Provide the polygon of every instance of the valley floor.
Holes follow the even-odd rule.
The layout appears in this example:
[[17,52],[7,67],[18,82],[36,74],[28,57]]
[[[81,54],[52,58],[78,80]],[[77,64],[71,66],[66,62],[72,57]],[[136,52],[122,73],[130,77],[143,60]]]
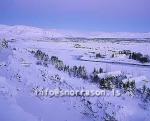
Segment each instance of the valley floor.
[[[130,50],[134,52],[139,52],[150,56],[149,50],[150,48],[150,42],[131,42],[121,41],[117,42],[83,41],[79,41],[75,42],[67,40],[57,41],[51,41],[19,40],[8,42],[9,46],[8,48],[0,48],[0,121],[149,121],[150,113],[150,102],[145,102],[140,98],[142,97],[130,96],[126,93],[124,93],[118,97],[111,95],[107,96],[93,97],[80,96],[74,97],[65,96],[61,97],[51,97],[35,95],[34,91],[37,89],[42,90],[47,89],[56,90],[54,89],[65,90],[99,90],[99,86],[91,81],[76,77],[70,76],[66,73],[55,68],[52,64],[48,64],[48,66],[38,65],[37,60],[31,52],[39,50],[46,53],[50,57],[55,56],[71,67],[76,66],[84,66],[89,74],[95,69],[103,68],[106,73],[111,72],[117,72],[119,71],[127,75],[131,75],[133,79],[134,78],[143,77],[150,81],[150,66],[133,65],[138,62],[132,60],[133,64],[121,64],[115,63],[120,59],[125,63],[127,63],[126,59],[122,58],[116,59],[112,63],[97,61],[83,61],[78,58],[86,57],[90,57],[91,53],[100,53],[108,55],[113,51]],[[60,79],[55,78],[56,74]],[[111,93],[110,89],[107,93]]]

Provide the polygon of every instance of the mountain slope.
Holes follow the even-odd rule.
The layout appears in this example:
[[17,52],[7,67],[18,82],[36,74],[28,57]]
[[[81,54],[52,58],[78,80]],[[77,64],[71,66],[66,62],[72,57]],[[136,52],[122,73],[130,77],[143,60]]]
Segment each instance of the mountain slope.
[[34,27],[19,25],[14,26],[0,25],[0,37],[3,38],[18,38],[29,39],[33,38],[37,39],[44,38],[63,37],[78,37],[95,38],[150,38],[150,32],[146,33],[139,33],[121,32],[88,32],[84,33],[72,31],[67,31],[52,29],[43,29]]

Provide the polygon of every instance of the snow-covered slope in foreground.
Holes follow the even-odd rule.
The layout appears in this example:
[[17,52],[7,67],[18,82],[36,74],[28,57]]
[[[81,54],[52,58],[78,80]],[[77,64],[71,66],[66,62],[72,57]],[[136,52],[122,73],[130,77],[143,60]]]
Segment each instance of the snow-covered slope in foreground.
[[139,33],[121,32],[88,32],[84,33],[72,31],[67,31],[52,29],[43,29],[34,27],[19,25],[14,26],[0,25],[0,37],[7,38],[12,38],[17,39],[15,38],[29,39],[33,38],[37,39],[44,38],[63,37],[78,37],[95,38],[150,38],[150,32],[144,33]]

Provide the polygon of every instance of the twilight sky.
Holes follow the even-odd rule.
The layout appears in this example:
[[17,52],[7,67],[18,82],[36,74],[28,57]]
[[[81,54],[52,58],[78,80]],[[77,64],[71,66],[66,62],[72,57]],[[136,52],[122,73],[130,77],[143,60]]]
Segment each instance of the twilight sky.
[[82,31],[89,32],[87,31],[91,31],[120,32],[146,32],[150,31],[150,0],[0,0],[0,24],[15,25],[27,25],[40,27],[47,28],[52,28],[69,30]]

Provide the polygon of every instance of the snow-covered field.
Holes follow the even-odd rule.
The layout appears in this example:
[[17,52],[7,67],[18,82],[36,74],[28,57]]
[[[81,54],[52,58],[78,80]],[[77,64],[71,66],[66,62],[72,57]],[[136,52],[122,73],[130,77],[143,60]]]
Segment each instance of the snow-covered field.
[[[51,31],[46,32],[40,29],[28,27],[20,30],[20,27],[1,26],[0,29],[0,43],[4,42],[4,38],[8,43],[8,47],[0,45],[0,121],[149,121],[150,113],[150,101],[145,101],[144,96],[132,95],[122,92],[120,96],[111,95],[112,90],[107,90],[110,95],[104,96],[78,96],[68,97],[70,96],[54,97],[36,95],[34,91],[48,89],[53,90],[57,89],[62,90],[101,90],[97,83],[90,82],[90,79],[84,79],[69,75],[69,74],[59,70],[49,62],[47,66],[37,64],[37,59],[31,51],[35,51],[40,50],[48,55],[49,57],[54,56],[58,57],[65,64],[71,67],[76,66],[84,66],[87,71],[87,74],[91,74],[95,68],[97,69],[102,68],[105,72],[98,75],[100,77],[108,75],[117,76],[123,74],[127,76],[123,81],[131,79],[135,81],[136,86],[143,88],[143,85],[150,87],[150,66],[142,66],[145,65],[130,59],[130,61],[124,57],[115,58],[110,61],[110,58],[103,60],[99,59],[95,61],[95,59],[90,60],[89,56],[93,56],[93,53],[100,53],[108,55],[113,51],[129,50],[135,52],[139,52],[145,55],[150,55],[149,48],[150,50],[150,39],[136,39],[128,41],[121,39],[117,41],[105,40],[106,41],[87,39],[82,38],[77,41],[73,38],[66,38],[62,33],[50,32]],[[57,37],[52,38],[54,33]],[[60,78],[56,78],[57,75]],[[145,84],[141,83],[145,81]],[[36,33],[32,33],[36,31]],[[149,65],[149,63],[145,64]]]

